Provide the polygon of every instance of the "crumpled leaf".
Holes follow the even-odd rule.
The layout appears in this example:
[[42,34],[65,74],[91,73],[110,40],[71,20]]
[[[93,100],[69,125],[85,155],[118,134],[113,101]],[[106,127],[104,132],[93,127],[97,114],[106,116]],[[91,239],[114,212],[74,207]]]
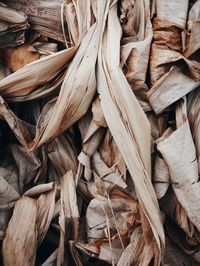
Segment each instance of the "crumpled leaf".
[[[46,234],[54,214],[55,202],[56,188],[53,182],[52,184],[48,184],[42,185],[42,190],[40,185],[35,187],[35,188],[28,191],[16,202],[11,220],[10,220],[3,243],[3,260],[5,265],[35,265],[35,261],[37,248],[40,245]],[[39,196],[38,200],[30,197],[31,196],[35,197]],[[14,256],[10,257],[11,252]]]
[[150,60],[150,73],[151,85],[152,87],[148,93],[149,102],[156,114],[160,113],[169,106],[199,86],[200,78],[200,63],[198,57],[190,58],[189,60],[188,56],[191,55],[188,49],[188,43],[193,42],[192,35],[188,37],[184,31],[186,26],[188,8],[189,0],[181,1],[169,1],[165,3],[159,0],[157,2],[157,16],[154,20],[154,40],[151,51]]
[[149,265],[153,257],[153,251],[151,246],[146,245],[146,244],[143,237],[141,228],[139,227],[133,231],[133,232],[131,236],[130,243],[123,252],[117,264],[118,266],[127,265]]
[[[0,3],[0,35],[7,37],[0,40],[0,45],[9,47],[0,48],[0,188],[0,228],[1,252],[6,265],[151,265],[180,264],[195,265],[200,263],[199,190],[199,86],[200,82],[199,29],[200,0],[163,1],[159,0],[88,0],[46,1],[2,0],[9,8]],[[4,263],[0,257],[0,264]]]
[[193,201],[197,203],[200,199],[199,191],[200,187],[198,172],[198,167],[195,148],[192,137],[188,121],[186,116],[183,110],[184,106],[184,103],[180,103],[181,107],[177,106],[177,113],[181,112],[177,116],[177,128],[169,137],[158,144],[157,148],[161,153],[164,159],[168,166],[173,189],[180,203],[186,211],[190,220],[196,226],[198,230],[200,229],[199,225],[200,213],[199,204],[193,204]]
[[27,16],[23,13],[24,12],[18,11],[14,10],[16,9],[10,8],[2,3],[0,3],[0,16],[1,20],[0,25],[0,48],[10,47],[14,47],[23,44],[25,40],[25,31],[27,30],[28,26]]
[[[164,244],[164,235],[162,226],[160,220],[156,196],[151,184],[150,179],[151,170],[150,163],[150,130],[148,121],[145,115],[131,90],[119,66],[119,49],[121,29],[116,15],[117,9],[116,5],[113,5],[109,12],[108,23],[101,48],[99,52],[98,65],[99,76],[98,81],[98,90],[100,94],[101,103],[105,118],[109,128],[129,170],[136,188],[138,198],[146,217],[147,217],[159,248],[162,249],[162,245]],[[116,33],[114,36],[111,34],[114,30]],[[142,125],[142,129],[138,125]],[[151,200],[153,196],[155,199]],[[134,116],[130,114],[135,114]]]
[[44,114],[42,112],[37,124],[36,135],[32,147],[34,149],[42,144],[51,140],[62,133],[83,116],[86,112],[94,96],[96,83],[95,68],[99,44],[101,38],[102,30],[104,26],[104,21],[106,14],[106,3],[102,1],[97,1],[97,20],[91,27],[86,34],[73,60],[68,69],[64,80],[57,100],[48,114],[45,122],[43,124],[43,118]]

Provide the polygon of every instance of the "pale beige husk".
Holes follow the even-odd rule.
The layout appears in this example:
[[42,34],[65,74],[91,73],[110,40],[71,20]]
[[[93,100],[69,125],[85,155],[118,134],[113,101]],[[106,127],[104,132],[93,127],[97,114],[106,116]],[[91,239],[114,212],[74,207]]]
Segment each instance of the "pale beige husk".
[[200,1],[179,0],[175,1],[147,0],[68,0],[43,1],[7,0],[5,5],[0,3],[0,55],[0,239],[2,243],[2,259],[5,266],[22,265],[119,265],[136,265],[140,266],[157,265],[200,265],[200,184],[199,180],[200,166],[200,103],[200,62],[199,58],[200,14]]

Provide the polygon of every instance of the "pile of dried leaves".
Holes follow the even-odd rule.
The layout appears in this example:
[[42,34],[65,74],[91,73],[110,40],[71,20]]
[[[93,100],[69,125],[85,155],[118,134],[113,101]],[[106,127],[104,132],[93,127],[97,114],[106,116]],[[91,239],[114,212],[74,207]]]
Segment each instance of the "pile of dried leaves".
[[200,265],[200,89],[200,0],[47,0],[3,0],[0,4],[0,234],[1,262],[4,266],[55,265],[116,265],[120,266],[139,265],[168,265],[172,266],[187,265]]

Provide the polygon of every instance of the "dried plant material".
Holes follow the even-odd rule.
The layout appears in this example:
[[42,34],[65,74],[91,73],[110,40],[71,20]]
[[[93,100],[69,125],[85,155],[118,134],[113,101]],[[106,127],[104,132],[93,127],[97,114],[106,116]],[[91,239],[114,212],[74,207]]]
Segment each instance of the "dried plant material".
[[183,97],[184,96],[191,91],[198,87],[200,83],[200,81],[195,81],[184,74],[182,73],[180,68],[176,67],[172,67],[169,72],[162,77],[158,81],[152,88],[148,93],[149,100],[151,105],[153,109],[157,114],[161,113],[164,109]]
[[75,171],[76,171],[78,166],[77,155],[76,147],[73,144],[71,137],[62,135],[53,142],[48,146],[48,156],[59,178],[61,178],[64,174],[70,170]]
[[60,0],[54,1],[50,0],[47,5],[45,1],[46,0],[38,0],[33,3],[34,2],[23,0],[7,0],[5,1],[8,6],[17,10],[22,10],[27,16],[33,30],[37,31],[49,37],[60,41],[64,41],[63,34],[62,35],[61,15],[61,11],[62,3],[64,3]]
[[[167,164],[164,160],[159,154],[156,154],[155,157],[154,169],[153,176],[154,188],[158,199],[160,199],[164,196],[166,192],[169,187],[170,183],[170,179],[169,170]],[[169,137],[172,134],[173,130],[173,129],[169,127],[163,132],[162,136],[155,141],[155,142],[157,145],[162,141]]]
[[123,252],[117,264],[118,266],[129,265],[149,265],[153,257],[153,252],[152,248],[146,245],[144,239],[142,235],[142,231],[140,227],[137,227],[133,232],[131,236],[130,243]]
[[154,170],[153,178],[154,186],[155,191],[158,199],[162,198],[165,194],[168,188],[169,188],[170,182],[169,170],[167,165],[165,161],[161,158],[158,156],[156,156]]
[[199,173],[200,175],[200,143],[199,139],[200,127],[200,113],[199,111],[200,107],[199,102],[200,96],[200,92],[199,88],[197,89],[189,95],[188,100],[188,118],[190,125],[191,130],[196,150],[197,162],[198,160]]
[[[122,157],[119,152],[109,131],[107,133],[105,137],[105,128],[104,130],[105,122],[103,127],[98,126],[95,120],[95,115],[94,104],[96,105],[97,101],[96,99],[92,107],[93,113],[93,118],[89,124],[87,132],[83,141],[83,149],[78,158],[82,166],[84,166],[84,176],[86,180],[91,181],[93,177],[95,179],[100,178],[105,181],[107,188],[117,184],[119,187],[126,188],[127,186],[124,180],[126,173],[126,167]],[[96,195],[95,188],[93,192],[94,183],[89,182],[88,187],[89,191],[94,195]],[[100,104],[98,108],[102,111]],[[97,152],[99,148],[100,152]],[[103,115],[101,113],[101,118]]]
[[74,176],[72,171],[69,171],[63,176],[61,186],[61,193],[62,193],[61,197],[61,201],[63,201],[64,214],[68,220],[72,218],[73,222],[73,238],[76,242],[77,241],[78,233],[78,223],[79,213],[77,203],[76,194],[76,190]]
[[[3,252],[4,261],[5,265],[11,265],[13,260],[18,265],[26,264],[27,265],[35,265],[36,248],[40,245],[43,239],[46,234],[49,227],[51,221],[53,217],[55,204],[55,195],[56,191],[55,187],[53,183],[50,184],[40,185],[30,190],[22,198],[18,200],[15,206],[13,215],[8,226],[3,244],[5,248],[5,252]],[[14,255],[12,259],[7,258],[7,245],[11,243],[13,243],[10,247]],[[17,249],[22,248],[24,252],[19,259],[17,258],[18,254]],[[15,227],[17,225],[22,226],[24,231],[17,230]],[[31,199],[29,196],[35,197],[41,194],[38,199]],[[27,246],[31,247],[30,251],[26,251]],[[19,232],[13,234],[14,230]],[[29,222],[26,221],[30,218]]]
[[[138,29],[140,26],[140,24],[138,20],[140,19],[140,14],[136,14],[134,11],[135,6],[134,4],[136,4],[136,8],[140,6],[138,1],[134,2],[136,1],[132,0],[130,1],[121,1],[120,6],[120,14],[121,12],[120,19],[122,24],[123,30],[124,35],[127,36],[133,36],[133,37],[137,35]],[[142,7],[141,10],[139,7],[139,11],[142,12],[144,12],[143,11]],[[143,24],[143,21],[142,22]]]
[[5,120],[13,131],[16,136],[22,145],[27,148],[28,147],[28,143],[33,139],[33,135],[35,130],[35,127],[18,118],[9,108],[6,103],[3,99],[4,98],[0,97],[0,117]]
[[56,249],[48,258],[42,265],[43,266],[50,266],[54,263],[56,263],[56,261],[58,250]]
[[108,186],[112,187],[115,185],[125,189],[127,186],[127,185],[124,179],[123,173],[120,173],[120,172],[114,164],[109,168],[104,162],[101,158],[100,154],[97,152],[96,151],[92,159],[92,165],[94,166],[94,170],[97,174],[105,183],[108,182]]
[[194,79],[194,81],[199,81],[199,68],[200,64],[198,61],[194,60],[190,60],[181,54],[180,52],[174,51],[163,45],[158,44],[154,43],[152,46],[152,50],[151,61],[152,72],[151,79],[159,80],[169,69],[171,65],[175,65],[175,64],[181,68],[183,73],[187,74],[190,77]]
[[[170,219],[183,230],[182,233],[185,232],[186,236],[186,238],[194,238],[195,232],[195,228],[190,219],[189,219],[186,211],[181,205],[177,199],[177,198],[172,188],[170,187],[163,198],[160,200],[161,204],[161,208],[162,210],[166,215],[164,219],[165,219],[166,222],[170,216]],[[170,203],[169,201],[170,198]]]
[[37,99],[39,99],[50,96],[55,93],[55,94],[59,91],[61,83],[63,82],[64,77],[65,73],[63,69],[61,72],[56,75],[53,79],[43,84],[36,86],[38,87],[30,92],[30,93],[23,95],[24,94],[20,95],[20,94],[13,97],[11,96],[7,98],[7,101],[10,102],[18,102],[29,101]]
[[95,102],[94,100],[92,104],[93,119],[97,126],[107,127],[107,126],[103,113],[100,102],[99,98],[96,98]]
[[[166,203],[165,210],[168,209],[167,211],[167,215],[165,217],[165,222],[167,234],[174,244],[174,248],[176,249],[177,248],[184,253],[182,255],[186,254],[188,255],[188,259],[194,262],[199,262],[198,243],[198,237],[195,236],[195,228],[192,224],[190,220],[188,219],[187,214],[180,204],[178,202],[172,190],[170,191],[173,193],[169,193],[170,200],[167,204],[166,200],[165,205]],[[171,199],[175,203],[171,204]],[[181,226],[181,228],[185,231],[183,231],[178,227]],[[175,211],[174,208],[175,204],[176,206]],[[170,213],[170,220],[168,216]],[[174,255],[176,254],[176,251],[174,251]],[[166,252],[168,248],[169,247],[166,247]],[[167,236],[167,241],[168,241],[168,237]],[[168,246],[168,242],[166,243]],[[175,218],[176,220],[173,219]]]
[[0,89],[1,95],[12,98],[13,97],[17,97],[26,95],[34,90],[38,86],[43,84],[56,76],[63,67],[73,56],[76,48],[71,48],[67,49],[40,59],[29,64],[10,75],[4,79],[0,81]]
[[61,197],[60,195],[61,200],[59,217],[60,233],[60,239],[58,251],[57,261],[57,265],[63,265],[64,261],[65,245],[66,240],[73,240],[77,241],[78,239],[78,231],[79,221],[78,223],[79,213],[77,204],[74,175],[71,170],[62,177],[61,182]]
[[118,169],[121,175],[123,175],[123,178],[126,179],[126,173],[127,169],[123,158],[114,140],[110,131],[108,129],[105,136],[105,137],[103,140],[103,141],[99,147],[99,152],[101,157],[104,161],[108,167],[112,167]]
[[[157,16],[154,20],[153,26],[154,30],[154,36],[155,38],[154,43],[152,46],[152,57],[158,58],[159,60],[159,54],[157,57],[157,52],[156,48],[158,48],[155,44],[163,45],[159,48],[163,48],[163,50],[167,48],[171,49],[172,50],[182,52],[183,48],[182,45],[183,45],[182,41],[182,37],[181,32],[182,34],[182,29],[177,26],[178,25],[173,25],[168,21],[160,19]],[[154,50],[155,50],[155,55],[154,53],[153,49]],[[162,68],[162,67],[163,66],[159,67]]]
[[147,90],[145,83],[146,75],[148,64],[149,59],[150,45],[153,37],[152,26],[150,20],[150,16],[148,4],[148,1],[121,1],[121,6],[120,10],[122,14],[121,15],[121,23],[124,35],[124,37],[122,40],[123,44],[121,48],[121,59],[124,70],[126,77],[137,96],[143,99]]
[[27,64],[39,59],[39,54],[36,52],[32,52],[30,51],[31,45],[30,45],[25,44],[17,48],[8,48],[4,50],[7,61],[7,63],[10,69],[14,72],[21,68]]
[[25,16],[23,12],[19,12],[14,9],[8,7],[2,3],[0,1],[0,19],[1,17],[0,26],[0,48],[9,47],[14,47],[24,43],[25,39],[25,32],[28,27],[28,23],[26,15]]
[[[184,30],[185,30],[186,25],[189,1],[168,1],[167,3],[157,0],[157,16],[154,20],[154,35],[155,39],[151,49],[150,64],[151,82],[152,88],[148,93],[149,101],[153,109],[157,114],[162,112],[166,108],[199,86],[199,71],[200,67],[198,58],[194,57],[190,61],[187,57],[192,54],[189,52],[188,43],[190,43],[189,46],[193,46],[190,42],[195,42],[192,36],[186,37]],[[185,54],[183,55],[184,50]]]
[[190,56],[199,50],[200,47],[198,43],[198,40],[200,36],[199,35],[199,27],[200,27],[199,23],[200,23],[198,19],[197,21],[195,21],[190,30],[191,31],[190,36],[189,43],[186,51],[185,52],[185,56],[188,57]]
[[48,42],[44,42],[36,41],[31,45],[33,46],[29,47],[29,51],[37,52],[41,55],[49,55],[58,51],[58,47],[57,43],[51,42],[53,43]]
[[52,54],[35,62],[26,66],[18,71],[17,71],[11,75],[6,79],[2,80],[2,84],[0,81],[0,90],[2,94],[10,98],[15,97],[23,96],[28,94],[34,90],[34,89],[40,85],[42,85],[48,81],[48,82],[56,77],[59,73],[73,57],[81,39],[82,39],[83,35],[82,29],[85,25],[80,20],[82,17],[82,11],[81,9],[83,5],[79,2],[79,10],[75,10],[71,7],[68,11],[69,15],[73,14],[72,16],[74,19],[70,24],[68,28],[69,33],[76,27],[77,29],[78,39],[75,39],[76,42],[69,46],[69,49],[62,50],[55,54]]
[[[46,191],[43,191],[43,192],[37,200],[37,218],[36,222],[37,228],[37,245],[40,245],[46,234],[49,228],[51,221],[53,217],[55,207],[55,203],[56,187],[54,183],[52,184],[46,184]],[[51,186],[51,190],[49,190],[49,186]],[[41,194],[41,186],[39,189]],[[36,186],[35,189],[37,188]]]
[[[23,147],[19,145],[13,144],[12,144],[10,148],[16,167],[16,171],[18,175],[19,177],[20,175],[19,183],[20,191],[21,193],[24,189],[24,185],[25,187],[29,182],[39,180],[45,180],[47,163],[46,158],[45,150],[43,149],[42,151],[34,153],[28,153],[26,148]],[[23,166],[26,165],[26,167]]]
[[[126,235],[126,234],[130,227],[132,227],[139,222],[139,213],[138,204],[131,198],[127,195],[117,189],[111,192],[110,199],[106,198],[96,198],[91,201],[87,211],[88,237],[91,238],[91,241],[96,238],[104,239],[108,238],[108,232],[104,228],[106,229],[107,225],[107,220],[109,217],[109,229],[112,233],[111,232],[111,237],[116,234],[120,233],[120,235]],[[119,211],[115,213],[115,209]],[[115,221],[117,224],[116,226]]]
[[[103,242],[100,247],[100,252],[98,258],[104,261],[106,261],[113,265],[117,265],[115,264],[119,261],[122,251],[121,244],[118,238],[112,240],[111,245],[107,242]],[[123,245],[126,245],[129,239],[123,238],[122,237]],[[112,256],[110,259],[110,254],[112,254]]]
[[[87,220],[89,241],[91,246],[90,251],[93,252],[92,245],[96,246],[99,254],[99,258],[103,259],[111,263],[114,259],[115,264],[119,259],[119,257],[122,251],[127,244],[127,240],[123,245],[123,237],[127,235],[128,231],[139,223],[140,223],[139,218],[140,220],[138,204],[130,197],[116,188],[112,190],[110,194],[106,197],[98,196],[91,201],[88,207],[86,216]],[[99,242],[95,242],[95,239],[102,239]],[[99,189],[99,193],[101,192]]]
[[167,238],[166,241],[166,249],[163,258],[163,264],[178,266],[181,264],[198,266],[198,262],[196,261],[190,256],[184,253],[180,248]]
[[43,193],[45,193],[51,190],[55,187],[55,185],[52,181],[51,183],[43,184],[36,186],[30,189],[24,193],[24,196],[33,197],[35,197]]
[[188,218],[187,213],[183,207],[182,207],[178,201],[176,203],[175,215],[174,219],[176,222],[180,227],[181,228],[186,232],[187,236],[192,237],[193,237],[194,233],[195,230],[193,225],[189,219]]
[[[106,121],[122,155],[133,179],[136,189],[138,198],[144,212],[150,224],[159,248],[162,250],[162,246],[164,245],[164,234],[159,215],[158,206],[152,185],[150,181],[151,168],[150,165],[150,128],[146,117],[138,103],[119,67],[119,52],[120,26],[116,15],[117,9],[116,5],[113,5],[109,12],[108,23],[106,30],[106,38],[104,38],[99,54],[98,68],[99,70],[98,89],[100,96],[102,107]],[[115,38],[110,34],[115,30]],[[141,128],[137,126],[141,124]],[[151,200],[153,196],[155,200]],[[135,113],[135,116],[130,115]],[[103,52],[105,49],[106,53]]]
[[147,0],[88,0],[46,1],[4,0],[5,5],[0,3],[0,126],[0,238],[1,242],[0,249],[4,262],[0,259],[0,264],[11,265],[118,265],[196,265],[200,264],[200,188],[199,184],[200,162],[200,117],[199,113],[200,59],[199,55],[200,17],[200,0],[179,0],[175,1]]
[[[63,82],[57,101],[47,116],[48,117],[41,127],[41,122],[45,113],[41,113],[41,117],[38,122],[36,136],[32,148],[35,148],[57,136],[60,134],[78,120],[86,113],[95,93],[96,80],[94,71],[96,62],[99,44],[104,24],[103,24],[106,14],[106,3],[101,1],[97,1],[97,21],[91,27],[84,38],[72,63],[67,71],[66,76]],[[76,79],[78,75],[80,79]]]
[[0,177],[0,206],[1,208],[4,207],[5,209],[7,205],[8,207],[10,203],[14,203],[15,201],[19,199],[20,196],[19,195],[15,189],[2,177]]
[[7,180],[3,177],[0,177],[0,240],[4,240],[3,239],[5,236],[5,232],[7,228],[9,220],[12,214],[12,208],[13,208],[15,203],[20,197],[19,193],[14,189],[12,185],[13,185],[6,181]]
[[36,234],[36,224],[37,208],[35,200],[27,197],[23,197],[17,202],[15,206],[13,215],[9,223],[5,238],[3,242],[3,250],[2,248],[3,256],[3,261],[5,265],[35,265],[35,260],[37,243]]
[[[186,211],[189,218],[192,222],[197,228],[199,230],[200,226],[199,222],[200,216],[199,204],[192,204],[199,201],[199,187],[198,164],[197,164],[195,148],[192,137],[188,121],[183,112],[184,104],[182,108],[178,110],[184,117],[181,123],[177,129],[165,140],[159,143],[157,147],[161,153],[168,166],[173,189],[180,203]],[[178,121],[179,122],[182,117],[180,117]]]
[[197,0],[192,7],[188,15],[188,22],[187,24],[189,32],[190,32],[189,39],[186,49],[184,52],[185,56],[188,57],[197,52],[200,47],[199,44],[198,40],[199,38],[199,21],[200,17],[199,13],[200,9],[200,1],[198,0]]
[[105,132],[104,128],[101,128],[95,124],[93,120],[92,120],[88,128],[85,138],[83,142],[83,149],[81,153],[79,154],[78,158],[80,163],[85,167],[84,172],[84,176],[86,180],[90,181],[90,180],[92,177],[92,170],[94,170],[92,166],[92,160],[93,156],[97,150]]
[[8,67],[5,61],[5,59],[3,53],[3,49],[1,50],[0,48],[0,80],[1,80],[3,79],[11,73],[11,71]]
[[172,0],[169,1],[164,3],[162,0],[156,0],[157,14],[158,18],[164,20],[166,20],[183,28],[185,27],[188,10],[188,6],[189,2],[188,0],[181,1],[181,0],[176,1],[176,2]]

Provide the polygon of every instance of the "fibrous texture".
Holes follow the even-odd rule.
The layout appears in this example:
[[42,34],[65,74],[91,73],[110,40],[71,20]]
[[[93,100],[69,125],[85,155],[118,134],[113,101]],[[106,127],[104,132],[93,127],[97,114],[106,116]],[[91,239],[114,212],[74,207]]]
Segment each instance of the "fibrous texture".
[[199,265],[200,261],[200,92],[200,0],[65,0],[46,1],[8,0],[0,2],[0,219],[1,263],[6,266],[20,265],[81,265],[136,265],[140,266],[157,265]]

